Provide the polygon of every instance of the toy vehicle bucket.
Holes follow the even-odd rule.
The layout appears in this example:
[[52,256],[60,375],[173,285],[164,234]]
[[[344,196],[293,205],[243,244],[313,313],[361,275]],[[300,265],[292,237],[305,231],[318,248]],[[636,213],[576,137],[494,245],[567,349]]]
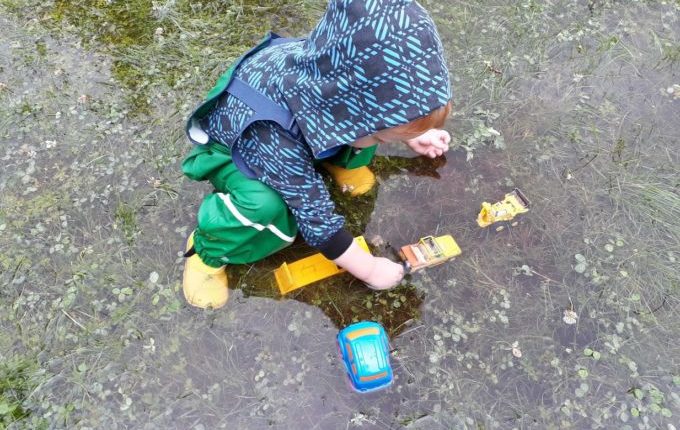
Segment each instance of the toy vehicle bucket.
[[525,208],[529,208],[530,204],[531,204],[529,200],[523,193],[519,188],[514,188],[513,192],[512,192],[525,207]]

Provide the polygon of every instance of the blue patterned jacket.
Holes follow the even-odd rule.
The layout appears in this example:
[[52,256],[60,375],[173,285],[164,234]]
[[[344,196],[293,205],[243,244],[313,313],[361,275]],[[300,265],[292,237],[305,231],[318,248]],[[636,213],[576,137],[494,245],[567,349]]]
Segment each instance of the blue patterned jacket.
[[417,2],[408,0],[330,0],[325,14],[307,39],[265,48],[247,58],[235,71],[236,76],[281,106],[291,111],[295,120],[293,135],[274,122],[258,121],[249,126],[240,136],[236,136],[252,113],[251,108],[226,92],[212,111],[202,122],[202,128],[217,142],[233,142],[231,149],[237,166],[248,176],[259,180],[273,188],[281,195],[295,217],[304,239],[331,259],[341,255],[348,247],[352,237],[343,229],[344,218],[337,214],[320,175],[314,168],[314,161],[323,158],[343,145],[349,145],[359,138],[384,129],[404,124],[446,104],[451,97],[449,76],[440,40],[431,17]]

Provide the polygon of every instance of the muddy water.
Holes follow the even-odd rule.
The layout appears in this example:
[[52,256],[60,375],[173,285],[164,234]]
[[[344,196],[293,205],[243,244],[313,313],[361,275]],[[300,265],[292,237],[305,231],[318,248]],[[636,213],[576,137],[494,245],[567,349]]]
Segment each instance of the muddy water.
[[[40,424],[58,428],[286,428],[347,429],[673,428],[680,414],[677,313],[678,281],[674,263],[678,254],[677,193],[680,124],[679,29],[677,5],[633,2],[535,2],[431,3],[454,73],[456,113],[448,125],[457,147],[435,163],[409,158],[397,145],[383,148],[377,164],[379,186],[374,196],[338,204],[357,233],[398,246],[428,234],[453,234],[464,253],[454,261],[408,278],[398,290],[377,295],[344,276],[280,298],[270,273],[273,267],[311,252],[301,243],[259,265],[230,269],[231,302],[222,310],[202,312],[187,307],[180,294],[181,248],[194,223],[194,213],[207,185],[185,182],[176,168],[187,148],[181,136],[181,98],[192,98],[182,86],[157,92],[160,108],[139,116],[109,71],[116,54],[81,48],[77,38],[48,31],[36,21],[22,23],[13,13],[2,19],[0,78],[2,157],[0,223],[3,349],[35,360],[46,374],[25,404],[33,414],[23,422],[28,429]],[[360,396],[348,388],[333,340],[339,328],[361,318],[382,321],[390,333],[396,382],[389,390]],[[474,221],[481,201],[492,202],[519,186],[533,203],[518,225],[499,232],[479,228]],[[373,251],[389,255],[384,246]]]

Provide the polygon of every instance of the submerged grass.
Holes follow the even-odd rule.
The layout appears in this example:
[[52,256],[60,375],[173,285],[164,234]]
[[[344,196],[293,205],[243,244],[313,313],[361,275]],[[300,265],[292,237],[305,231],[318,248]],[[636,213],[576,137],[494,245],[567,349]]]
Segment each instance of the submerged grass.
[[[0,38],[0,136],[3,140],[0,211],[0,346],[12,355],[0,367],[0,416],[13,428],[131,427],[322,428],[672,428],[680,412],[678,287],[679,219],[677,139],[677,20],[680,3],[531,1],[465,3],[424,1],[436,19],[452,66],[457,110],[449,126],[460,150],[434,161],[387,156],[375,160],[380,189],[361,199],[350,199],[333,190],[351,231],[396,244],[432,233],[452,233],[464,250],[458,260],[412,277],[397,290],[375,294],[345,275],[279,299],[271,269],[315,251],[301,243],[257,265],[229,268],[231,298],[227,308],[203,312],[188,308],[181,294],[182,240],[190,233],[200,197],[211,189],[183,181],[177,166],[186,148],[181,132],[182,120],[229,62],[258,39],[271,26],[298,35],[310,26],[323,7],[321,1],[61,1],[0,0],[0,22],[8,17],[24,26],[7,24]],[[394,388],[371,397],[354,395],[344,386],[333,343],[337,327],[362,318],[382,321],[390,331],[397,377]],[[481,201],[495,201],[516,185],[534,202],[517,226],[498,232],[478,229],[474,220]],[[390,256],[386,246],[376,246],[374,253]],[[80,55],[74,35],[89,51]]]
[[621,199],[626,211],[630,213],[629,219],[635,223],[643,224],[646,234],[657,234],[661,240],[665,235],[668,240],[667,244],[671,249],[680,244],[680,184],[676,173],[666,178],[655,176],[652,182],[631,181],[620,186]]

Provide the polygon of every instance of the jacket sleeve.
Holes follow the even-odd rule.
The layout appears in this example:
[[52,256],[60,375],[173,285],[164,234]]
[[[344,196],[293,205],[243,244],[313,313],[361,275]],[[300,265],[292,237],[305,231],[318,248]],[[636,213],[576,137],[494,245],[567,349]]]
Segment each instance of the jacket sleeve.
[[256,178],[271,187],[281,195],[298,223],[299,230],[307,243],[317,248],[329,259],[335,259],[344,253],[352,242],[353,236],[344,229],[344,217],[336,213],[334,204],[321,176],[314,168],[314,160],[310,149],[301,141],[295,140],[275,123],[267,122],[257,122],[251,126],[235,144],[234,148]]

